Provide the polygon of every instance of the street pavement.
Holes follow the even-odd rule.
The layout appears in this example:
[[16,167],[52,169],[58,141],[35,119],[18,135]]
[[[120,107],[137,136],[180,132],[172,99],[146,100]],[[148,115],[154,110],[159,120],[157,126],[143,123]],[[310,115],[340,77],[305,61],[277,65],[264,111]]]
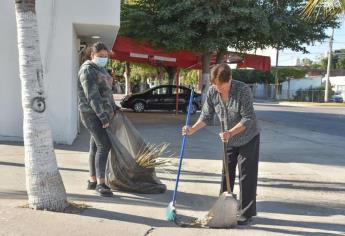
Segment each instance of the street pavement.
[[[0,143],[0,235],[142,235],[188,235],[345,235],[345,138],[334,135],[307,130],[267,120],[260,120],[261,130],[261,143],[257,199],[258,215],[250,226],[241,226],[231,229],[208,229],[182,228],[165,220],[165,209],[170,201],[177,167],[175,165],[157,169],[157,176],[168,186],[167,193],[154,195],[146,194],[137,194],[114,191],[114,198],[103,198],[96,195],[94,191],[86,190],[86,182],[88,178],[88,133],[83,129],[72,146],[56,145],[55,151],[69,201],[85,204],[91,206],[80,213],[73,214],[36,211],[21,207],[26,204],[27,197],[25,188],[24,153],[22,143]],[[218,197],[220,187],[222,148],[218,135],[219,126],[209,126],[187,139],[183,169],[177,197],[177,213],[184,219],[204,217]],[[147,112],[139,114],[127,111],[126,114],[148,142],[157,144],[167,142],[172,153],[178,154],[181,142],[180,130],[184,123],[185,114],[177,115],[165,112]],[[197,119],[198,115],[193,115],[193,121]],[[237,185],[234,193],[238,193]]]

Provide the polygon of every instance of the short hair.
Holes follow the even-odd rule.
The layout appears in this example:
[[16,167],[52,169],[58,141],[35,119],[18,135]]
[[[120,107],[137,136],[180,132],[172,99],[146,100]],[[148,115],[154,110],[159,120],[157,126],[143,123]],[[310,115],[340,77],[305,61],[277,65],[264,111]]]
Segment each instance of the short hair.
[[102,42],[97,42],[93,44],[91,48],[92,53],[97,53],[103,50],[105,50],[109,52],[108,47]]
[[231,79],[231,75],[232,75],[231,69],[228,64],[223,63],[215,65],[212,69],[211,72],[210,80],[211,84],[214,84],[216,80],[222,83],[227,82]]

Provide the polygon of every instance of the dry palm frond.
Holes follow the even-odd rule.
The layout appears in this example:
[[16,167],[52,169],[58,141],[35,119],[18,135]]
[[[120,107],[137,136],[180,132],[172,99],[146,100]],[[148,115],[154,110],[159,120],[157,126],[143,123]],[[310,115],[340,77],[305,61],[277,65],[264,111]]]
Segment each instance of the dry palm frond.
[[328,16],[334,16],[340,13],[345,13],[345,0],[308,0],[308,1],[302,13],[303,16],[308,17],[310,17],[314,12],[318,16],[323,9],[325,15]]
[[164,143],[158,145],[154,144],[148,144],[138,152],[136,159],[137,164],[142,167],[145,168],[152,168],[166,166],[172,163],[173,154],[171,154],[167,156],[167,149],[169,145],[170,144]]

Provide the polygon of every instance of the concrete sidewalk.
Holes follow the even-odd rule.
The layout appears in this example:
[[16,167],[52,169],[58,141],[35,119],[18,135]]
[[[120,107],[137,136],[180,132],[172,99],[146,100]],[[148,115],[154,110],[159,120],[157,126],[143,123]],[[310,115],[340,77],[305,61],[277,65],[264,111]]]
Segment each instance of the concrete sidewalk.
[[[86,189],[86,181],[88,177],[88,133],[84,130],[72,146],[56,146],[56,155],[69,200],[79,203],[84,203],[91,206],[80,214],[66,214],[26,209],[18,207],[26,203],[25,177],[23,161],[23,145],[15,143],[0,143],[0,177],[2,181],[0,185],[0,235],[172,235],[345,235],[345,169],[344,138],[306,131],[261,121],[262,132],[261,139],[261,159],[259,169],[258,194],[258,215],[251,226],[241,227],[227,230],[180,228],[165,220],[165,209],[170,201],[177,167],[171,167],[157,170],[158,176],[168,187],[168,191],[164,194],[155,195],[114,192],[114,198],[103,198]],[[178,214],[187,217],[204,217],[217,198],[219,190],[221,173],[221,144],[218,138],[219,127],[213,126],[202,130],[187,140],[183,170],[177,201]],[[128,116],[146,139],[152,143],[168,142],[172,151],[178,154],[181,140],[180,131],[186,116],[167,113],[146,112],[141,114],[126,112]],[[235,192],[239,192],[236,185]]]

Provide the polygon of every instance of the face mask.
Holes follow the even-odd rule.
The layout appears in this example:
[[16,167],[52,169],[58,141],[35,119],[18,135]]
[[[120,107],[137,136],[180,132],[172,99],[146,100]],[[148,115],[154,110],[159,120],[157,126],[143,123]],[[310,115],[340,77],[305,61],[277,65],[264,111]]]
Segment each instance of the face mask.
[[108,58],[104,57],[106,58],[102,57],[95,57],[95,58],[94,60],[96,64],[101,67],[105,67],[108,61]]

